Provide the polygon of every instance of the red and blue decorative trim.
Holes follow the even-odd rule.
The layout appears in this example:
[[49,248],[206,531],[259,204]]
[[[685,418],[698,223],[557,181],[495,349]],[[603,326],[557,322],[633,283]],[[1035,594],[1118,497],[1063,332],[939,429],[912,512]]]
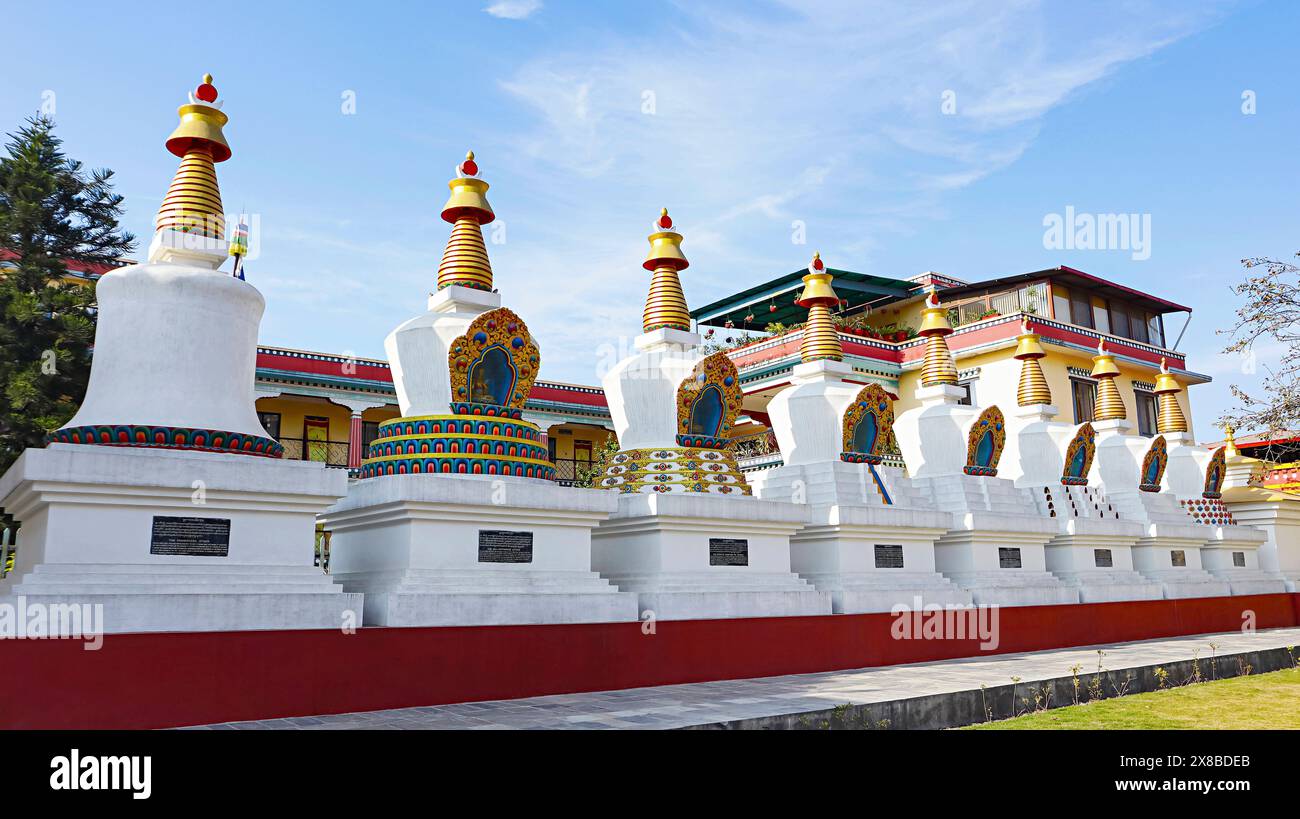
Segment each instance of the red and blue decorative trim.
[[492,459],[479,456],[469,457],[445,456],[424,456],[405,459],[368,461],[362,466],[360,475],[362,479],[386,475],[431,473],[440,474],[498,475],[555,480],[555,466]]
[[62,428],[47,435],[47,443],[85,444],[90,445],[199,451],[281,458],[283,454],[283,446],[272,438],[220,430],[144,425],[90,425]]

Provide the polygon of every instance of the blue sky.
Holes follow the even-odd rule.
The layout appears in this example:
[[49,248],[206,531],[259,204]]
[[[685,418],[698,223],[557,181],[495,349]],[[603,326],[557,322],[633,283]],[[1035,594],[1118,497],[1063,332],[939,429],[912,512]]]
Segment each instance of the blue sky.
[[[803,265],[815,248],[835,267],[904,278],[929,269],[970,280],[1066,264],[1189,305],[1196,311],[1181,345],[1192,368],[1216,379],[1192,392],[1198,438],[1217,437],[1210,425],[1229,401],[1228,384],[1255,385],[1278,351],[1262,346],[1252,375],[1238,358],[1218,355],[1245,255],[1288,256],[1300,249],[1296,202],[1300,4],[1285,2],[946,2],[871,4],[848,2],[578,4],[556,0],[482,0],[476,3],[272,3],[209,14],[176,4],[28,3],[8,8],[5,70],[0,75],[0,124],[9,132],[51,97],[68,152],[90,165],[113,167],[143,254],[156,208],[177,164],[162,146],[187,91],[209,70],[225,101],[234,158],[218,167],[226,208],[258,214],[260,251],[247,273],[269,300],[261,337],[268,344],[379,357],[388,330],[423,309],[449,228],[438,217],[453,167],[473,147],[505,230],[505,243],[488,247],[503,300],[526,319],[542,347],[544,378],[595,384],[603,345],[634,336],[649,276],[640,267],[650,221],[666,205],[686,236],[685,291],[694,306]],[[1151,257],[1136,261],[1129,250],[1045,250],[1043,218],[1069,206],[1080,212],[1151,214]],[[795,219],[806,224],[807,245],[790,240]],[[1241,111],[1245,91],[1254,92],[1255,114]],[[346,92],[355,94],[355,114],[342,113]],[[946,91],[957,113],[943,113]]]

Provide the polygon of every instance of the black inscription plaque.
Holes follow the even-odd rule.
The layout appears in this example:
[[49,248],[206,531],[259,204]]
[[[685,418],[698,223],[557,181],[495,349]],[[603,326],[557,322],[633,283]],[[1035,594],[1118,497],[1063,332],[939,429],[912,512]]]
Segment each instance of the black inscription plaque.
[[999,562],[1000,568],[1022,568],[1021,550],[1017,547],[999,547]]
[[478,562],[495,563],[531,563],[533,554],[533,533],[528,531],[488,530],[478,530]]
[[1234,567],[1246,567],[1245,553],[1240,551],[1231,553]]
[[904,568],[903,550],[901,545],[887,545],[875,544],[874,549],[875,568]]
[[709,557],[711,566],[748,566],[748,539],[709,538]]
[[1175,567],[1186,567],[1186,555],[1184,550],[1171,550],[1171,565]]
[[1095,566],[1099,568],[1113,568],[1113,557],[1111,549],[1094,549]]
[[228,557],[231,519],[153,516],[150,554],[157,555],[216,557]]

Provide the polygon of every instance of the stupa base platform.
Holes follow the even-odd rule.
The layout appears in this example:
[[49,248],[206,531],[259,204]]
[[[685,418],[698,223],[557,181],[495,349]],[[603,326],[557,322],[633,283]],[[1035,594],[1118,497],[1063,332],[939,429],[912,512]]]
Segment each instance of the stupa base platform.
[[593,572],[560,571],[554,572],[486,568],[474,570],[452,570],[411,569],[395,572],[354,572],[336,576],[346,588],[364,593],[366,625],[411,626],[545,624],[631,621],[637,618],[636,596],[622,592]]
[[1212,569],[1207,571],[1211,576],[1228,584],[1233,595],[1248,595],[1282,593],[1288,590],[1286,580],[1257,569],[1239,569]]
[[1164,570],[1141,571],[1142,575],[1150,580],[1161,584],[1166,599],[1182,599],[1202,597],[1216,597],[1231,596],[1232,592],[1230,584],[1214,577],[1201,569],[1170,569]]
[[637,619],[636,599],[596,576],[591,567],[591,530],[616,507],[614,493],[562,487],[548,481],[516,477],[409,474],[368,478],[355,484],[347,496],[321,517],[332,534],[331,569],[347,590],[366,594],[365,625],[422,626],[619,622]]
[[945,576],[958,586],[971,594],[975,605],[1019,606],[1074,604],[1080,602],[1078,589],[1065,583],[1049,572],[1020,569],[998,569],[1000,570],[965,572],[944,572]]
[[46,449],[28,449],[0,480],[0,505],[21,522],[14,568],[0,584],[4,599],[27,604],[102,604],[103,632],[166,631],[214,631],[344,627],[361,624],[361,596],[347,594],[313,563],[315,515],[346,492],[346,474],[311,462],[178,450],[51,443]]
[[1047,569],[1068,585],[1078,589],[1081,602],[1085,603],[1164,598],[1162,585],[1146,578],[1133,569],[1132,546],[1142,531],[1138,524],[1113,520],[1075,519],[1068,522],[1075,531],[1057,536],[1045,546],[1045,558]]
[[[1057,522],[1051,519],[994,511],[953,512],[950,518],[962,526],[944,533],[935,544],[935,568],[958,586],[968,591],[977,605],[1019,606],[1079,603],[1078,591],[1047,571],[1044,545],[1056,532]],[[1010,482],[985,481],[1003,490]]]
[[833,614],[856,614],[889,612],[901,607],[911,611],[924,606],[970,606],[974,602],[970,592],[959,587],[938,573],[881,570],[855,573],[804,573],[800,576],[814,585],[817,590],[831,594]]
[[719,567],[713,571],[616,575],[604,575],[621,590],[636,594],[641,619],[684,620],[824,615],[831,613],[830,595],[820,591],[791,573],[771,572],[748,572],[740,576]]
[[[821,591],[831,592],[834,613],[888,612],[896,606],[935,605],[971,605],[972,597],[935,570],[934,543],[950,525],[951,515],[923,509],[910,509],[891,506],[842,503],[831,506],[812,506],[809,524],[791,538],[791,563],[793,570]],[[863,466],[840,463],[837,471],[865,473]]]
[[819,592],[791,571],[790,536],[807,521],[807,507],[740,496],[674,493],[650,495],[609,493],[617,499],[617,511],[592,533],[592,567],[622,590],[637,593],[641,614],[659,619],[694,619],[831,614],[830,594]]
[[1079,571],[1052,571],[1062,582],[1077,589],[1081,603],[1091,603],[1162,599],[1165,593],[1161,584],[1150,580],[1135,571],[1118,569],[1095,569]]

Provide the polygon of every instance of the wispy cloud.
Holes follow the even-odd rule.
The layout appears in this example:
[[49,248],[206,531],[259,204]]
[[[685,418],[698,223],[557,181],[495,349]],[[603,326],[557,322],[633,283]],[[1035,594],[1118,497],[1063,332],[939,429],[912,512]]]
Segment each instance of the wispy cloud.
[[527,18],[542,8],[542,0],[499,0],[485,8],[484,11],[492,16],[505,19],[520,20]]
[[[1019,0],[990,13],[989,4],[967,0],[913,4],[789,0],[764,8],[679,6],[671,24],[533,58],[500,83],[505,92],[534,116],[533,125],[513,137],[515,172],[540,182],[551,179],[549,207],[581,230],[547,234],[548,257],[529,257],[530,275],[566,280],[578,258],[593,266],[582,290],[583,304],[638,306],[646,282],[630,255],[642,250],[643,230],[661,205],[668,205],[683,228],[692,265],[682,278],[693,305],[804,264],[814,246],[839,266],[870,271],[870,253],[891,235],[914,232],[944,213],[944,198],[1014,164],[1035,141],[1046,113],[1120,68],[1214,22],[1217,9],[1187,11],[1182,5],[1119,2],[1076,7]],[[581,349],[592,329],[572,322],[573,304],[512,287],[507,298],[527,317],[530,307],[539,337],[563,349]],[[809,247],[791,246],[797,223],[805,226]],[[555,372],[552,377],[578,379],[583,373]],[[593,236],[610,251],[593,253]],[[600,266],[633,263],[617,271]]]

